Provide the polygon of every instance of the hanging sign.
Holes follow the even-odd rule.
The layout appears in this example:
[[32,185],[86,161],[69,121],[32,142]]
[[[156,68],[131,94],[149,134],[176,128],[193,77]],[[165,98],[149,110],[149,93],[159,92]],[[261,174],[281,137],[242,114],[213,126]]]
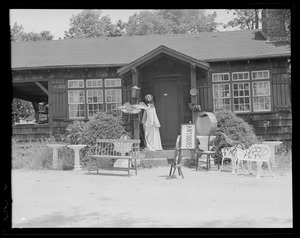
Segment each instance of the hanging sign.
[[195,124],[181,124],[181,149],[195,149],[196,147],[196,129]]

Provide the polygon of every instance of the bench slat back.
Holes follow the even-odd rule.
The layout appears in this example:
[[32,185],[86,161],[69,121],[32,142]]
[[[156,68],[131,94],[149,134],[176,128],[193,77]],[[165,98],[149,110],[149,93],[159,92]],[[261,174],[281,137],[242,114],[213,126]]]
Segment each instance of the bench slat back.
[[137,157],[138,155],[139,148],[140,144],[140,140],[136,139],[133,140],[129,139],[121,140],[123,139],[97,139],[97,141],[95,153],[97,155],[110,157],[108,156],[116,157],[114,156],[131,157]]

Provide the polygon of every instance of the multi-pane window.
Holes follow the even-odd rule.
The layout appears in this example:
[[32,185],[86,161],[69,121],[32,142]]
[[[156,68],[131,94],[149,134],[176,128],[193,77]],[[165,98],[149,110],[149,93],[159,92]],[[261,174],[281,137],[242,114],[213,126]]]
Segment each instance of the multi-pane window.
[[121,104],[122,102],[121,93],[121,89],[107,89],[106,88],[105,93],[106,111],[109,112],[115,112],[113,113],[119,114],[121,113],[120,109],[117,108],[123,104]]
[[269,71],[267,70],[263,70],[265,71],[252,71],[252,79],[268,79],[269,77]]
[[[212,74],[213,88],[213,104],[215,112],[224,108],[240,113],[246,112],[250,112],[271,111],[271,100],[270,83],[269,79],[270,77],[269,70],[260,70],[262,71],[242,72],[232,72],[230,80],[229,73],[220,73]],[[238,82],[240,81],[247,81],[245,82]],[[225,80],[228,83],[224,83]]]
[[114,78],[116,79],[105,79],[103,86],[103,79],[97,79],[77,80],[68,80],[68,97],[69,119],[83,119],[87,117],[91,117],[95,114],[99,112],[112,112],[119,115],[121,114],[121,110],[118,107],[122,105],[122,100],[121,79]]
[[233,81],[244,80],[249,80],[249,72],[233,72],[232,75],[232,79]]
[[254,82],[252,83],[253,101],[253,105],[254,111],[270,111],[271,109],[270,87],[270,82],[268,81],[262,81],[260,82]]
[[86,81],[86,87],[89,88],[102,87],[103,85],[102,79],[89,79],[87,80]]
[[69,90],[68,93],[69,111],[69,117],[73,119],[74,118],[84,118],[85,116],[85,107],[84,109],[85,103],[85,91],[83,90]]
[[68,88],[84,88],[84,80],[69,80],[68,83]]
[[105,79],[105,87],[121,87],[121,79],[117,78],[115,79]]
[[229,81],[229,73],[215,73],[217,74],[212,74],[213,83],[214,82],[218,82]]
[[96,89],[94,90],[87,90],[87,104],[88,116],[91,117],[95,114],[101,111],[104,111],[103,102],[103,90],[101,89]]
[[231,110],[230,93],[230,84],[214,84],[213,87],[214,110],[217,111],[223,109]]
[[246,83],[234,83],[233,86],[233,108],[235,112],[248,112],[251,110],[250,103],[250,86],[248,82]]

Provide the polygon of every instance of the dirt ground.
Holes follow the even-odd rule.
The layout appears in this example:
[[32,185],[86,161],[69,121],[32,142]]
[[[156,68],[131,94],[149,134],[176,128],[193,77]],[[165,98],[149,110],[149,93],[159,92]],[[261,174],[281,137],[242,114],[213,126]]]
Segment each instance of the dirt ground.
[[103,170],[97,175],[95,171],[89,174],[86,170],[75,171],[40,170],[38,171],[12,170],[12,193],[13,205],[12,222],[13,228],[52,227],[161,227],[184,227],[207,228],[223,227],[238,228],[289,228],[293,227],[292,192],[292,178],[291,171],[274,171],[275,177],[271,177],[266,169],[264,170],[261,178],[257,179],[252,175],[244,175],[232,176],[229,170],[219,172],[215,169],[208,171],[201,169],[197,171],[194,169],[183,167],[184,179],[176,173],[176,179],[168,177],[169,167],[163,166],[154,168],[139,168],[137,177],[132,170],[130,178],[124,171],[107,171]]

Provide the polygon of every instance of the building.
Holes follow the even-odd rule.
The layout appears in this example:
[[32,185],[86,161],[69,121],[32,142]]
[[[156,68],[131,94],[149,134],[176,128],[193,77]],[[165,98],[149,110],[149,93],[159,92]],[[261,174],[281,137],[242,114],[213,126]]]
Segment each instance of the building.
[[[98,111],[111,111],[115,113],[121,113],[118,107],[126,102],[131,102],[131,87],[138,86],[141,90],[138,100],[142,101],[147,93],[154,94],[157,113],[162,125],[160,132],[164,146],[173,146],[180,129],[180,124],[192,121],[194,112],[189,108],[189,103],[200,104],[203,111],[215,112],[224,107],[233,111],[254,126],[256,134],[264,137],[265,129],[263,125],[267,121],[271,122],[265,140],[291,140],[292,123],[290,85],[290,79],[288,71],[288,63],[291,55],[289,42],[286,40],[284,23],[278,11],[270,9],[263,12],[262,29],[243,31],[217,32],[206,32],[195,34],[128,36],[94,39],[72,39],[32,42],[12,43],[12,80],[14,97],[38,103],[43,102],[49,105],[48,112],[48,124],[13,125],[13,134],[20,140],[33,140],[45,134],[64,133],[65,127],[74,120],[86,120]],[[133,126],[136,130],[138,125],[135,121]]]

